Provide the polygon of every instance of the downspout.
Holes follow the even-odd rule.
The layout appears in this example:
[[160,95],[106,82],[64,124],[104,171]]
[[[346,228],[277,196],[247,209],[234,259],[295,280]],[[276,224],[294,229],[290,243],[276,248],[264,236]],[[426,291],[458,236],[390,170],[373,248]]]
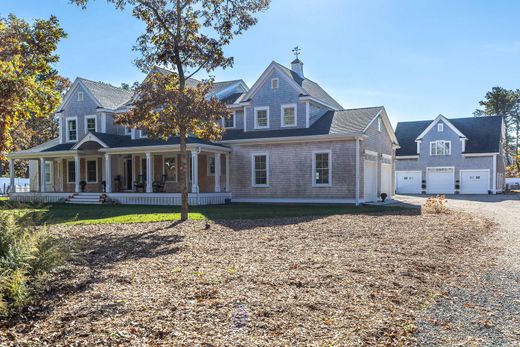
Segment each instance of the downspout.
[[356,155],[355,182],[355,205],[359,207],[360,184],[359,180],[360,178],[360,142],[359,138],[356,138]]
[[492,193],[494,194],[498,193],[496,192],[497,174],[497,156],[495,153],[493,156],[493,176],[492,189]]

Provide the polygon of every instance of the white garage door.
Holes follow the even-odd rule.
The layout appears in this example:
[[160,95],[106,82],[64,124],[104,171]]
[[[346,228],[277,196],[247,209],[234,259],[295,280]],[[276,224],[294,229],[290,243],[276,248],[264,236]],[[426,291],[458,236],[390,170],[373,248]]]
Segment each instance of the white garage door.
[[377,162],[373,161],[365,160],[364,169],[364,193],[365,201],[377,201]]
[[381,163],[381,193],[385,193],[389,196],[387,197],[390,198],[393,196],[392,185],[392,164],[385,163]]
[[454,168],[442,168],[427,168],[427,192],[430,194],[454,194],[454,184],[455,186],[454,177]]
[[422,171],[396,171],[396,192],[400,194],[421,194],[422,190],[421,191],[422,179]]
[[490,174],[489,170],[460,170],[460,194],[487,194],[489,189],[490,181]]

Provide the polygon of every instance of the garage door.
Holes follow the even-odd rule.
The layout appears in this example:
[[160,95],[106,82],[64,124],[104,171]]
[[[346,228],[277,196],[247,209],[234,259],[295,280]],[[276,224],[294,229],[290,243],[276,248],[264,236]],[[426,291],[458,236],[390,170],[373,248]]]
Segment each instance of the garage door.
[[427,168],[427,192],[430,194],[454,194],[454,184],[455,186],[454,177],[454,168]]
[[396,171],[396,192],[400,194],[421,194],[422,175],[422,171]]
[[365,160],[364,169],[364,193],[365,201],[377,201],[377,162],[373,161]]
[[489,170],[460,170],[460,194],[487,194],[489,189],[490,181],[490,174]]
[[381,166],[381,190],[380,188],[381,193],[386,193],[390,199],[393,195],[392,182],[392,164],[386,163],[382,163]]

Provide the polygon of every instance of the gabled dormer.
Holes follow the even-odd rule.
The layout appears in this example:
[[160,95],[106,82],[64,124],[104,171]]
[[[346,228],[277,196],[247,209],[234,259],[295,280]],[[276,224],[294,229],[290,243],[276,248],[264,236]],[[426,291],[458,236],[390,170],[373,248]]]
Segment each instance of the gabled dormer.
[[417,155],[434,157],[459,156],[466,151],[465,149],[467,138],[455,125],[442,115],[440,115],[429,124],[427,128],[420,133],[415,140],[417,144]]

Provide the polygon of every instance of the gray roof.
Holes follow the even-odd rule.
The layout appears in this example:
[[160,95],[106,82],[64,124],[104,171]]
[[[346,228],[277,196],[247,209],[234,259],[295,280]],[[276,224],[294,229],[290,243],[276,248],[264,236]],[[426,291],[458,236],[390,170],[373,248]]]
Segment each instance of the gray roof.
[[133,91],[129,91],[106,83],[93,81],[82,78],[78,78],[92,94],[96,98],[103,108],[114,109],[124,104],[130,100],[133,95]]
[[308,96],[310,96],[322,101],[337,109],[343,109],[343,107],[323,89],[320,85],[313,81],[307,78],[303,78],[296,73],[290,69],[276,62],[275,62],[287,76],[293,80],[304,89]]
[[[502,129],[502,118],[498,116],[488,116],[484,117],[475,117],[448,119],[459,131],[468,138],[465,149],[465,153],[496,153],[500,151],[500,144]],[[401,148],[396,151],[397,156],[417,155],[417,146],[415,140],[434,120],[429,120],[425,121],[398,122],[395,132]]]

